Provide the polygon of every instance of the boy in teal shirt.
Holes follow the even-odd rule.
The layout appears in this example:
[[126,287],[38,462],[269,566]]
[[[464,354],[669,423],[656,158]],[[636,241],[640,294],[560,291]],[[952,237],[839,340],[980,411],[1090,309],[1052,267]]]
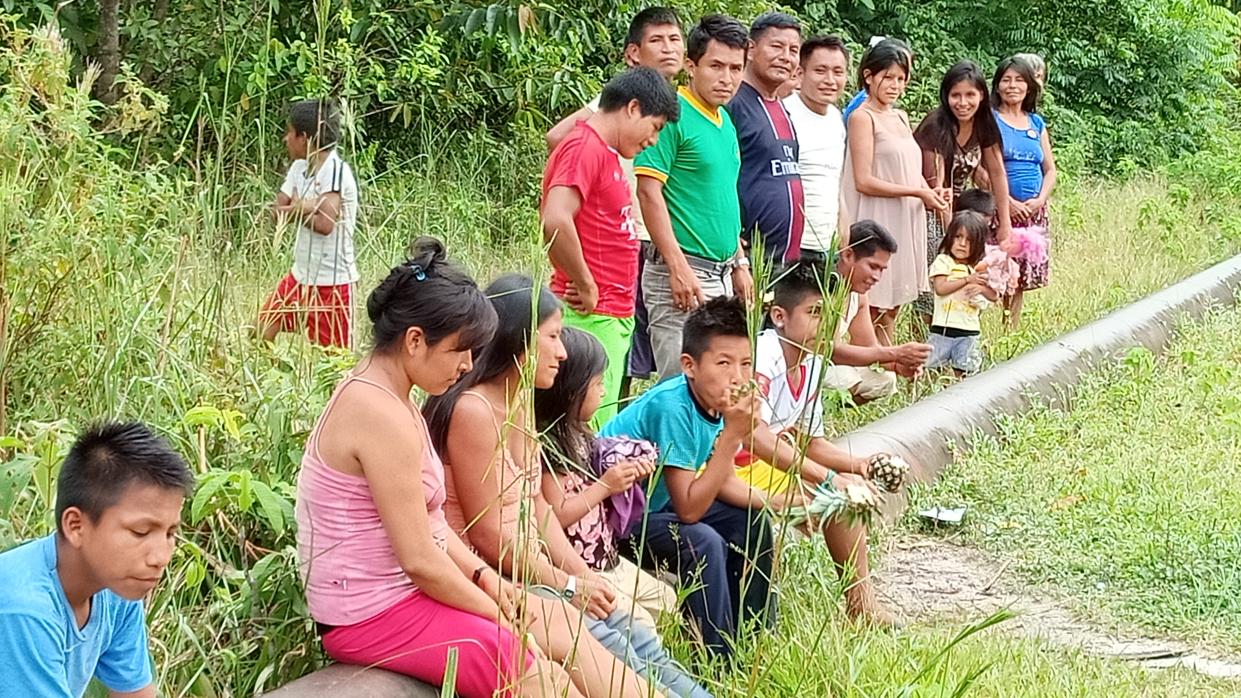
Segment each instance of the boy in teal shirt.
[[756,421],[759,409],[756,394],[737,390],[751,380],[752,360],[745,307],[741,299],[717,297],[698,308],[686,318],[681,366],[683,373],[652,388],[603,427],[601,436],[621,436],[649,441],[659,447],[661,468],[655,472],[646,521],[633,543],[647,559],[676,571],[690,592],[686,599],[687,611],[698,626],[708,651],[718,656],[729,656],[737,632],[751,618],[769,622],[769,587],[773,553],[770,523],[764,511],[770,505],[766,495],[737,478],[733,459]]
[[75,698],[83,695],[93,677],[115,694],[136,698],[156,697],[149,656],[143,598],[154,588],[171,556],[184,499],[194,480],[182,459],[141,423],[99,425],[80,436],[63,463],[57,484],[57,532],[0,554],[0,588],[5,589],[0,616],[0,697]]

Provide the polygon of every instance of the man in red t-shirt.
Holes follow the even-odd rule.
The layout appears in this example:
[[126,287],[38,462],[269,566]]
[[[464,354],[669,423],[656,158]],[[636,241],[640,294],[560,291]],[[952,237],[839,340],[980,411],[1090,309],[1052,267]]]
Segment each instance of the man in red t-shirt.
[[544,238],[554,270],[550,288],[566,302],[565,324],[587,331],[600,340],[608,357],[603,404],[595,419],[601,424],[615,414],[630,336],[633,330],[639,244],[632,218],[632,194],[619,158],[633,158],[643,149],[655,143],[664,124],[679,119],[679,101],[666,79],[651,68],[631,68],[611,80],[602,91],[598,112],[578,124],[551,154],[543,176],[541,214]]

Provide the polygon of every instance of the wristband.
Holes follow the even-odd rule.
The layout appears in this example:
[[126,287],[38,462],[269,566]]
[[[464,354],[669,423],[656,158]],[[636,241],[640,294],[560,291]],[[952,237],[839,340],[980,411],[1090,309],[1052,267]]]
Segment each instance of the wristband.
[[484,571],[488,569],[488,565],[483,565],[476,569],[473,573],[471,578],[472,582],[475,586],[479,586],[481,578]]

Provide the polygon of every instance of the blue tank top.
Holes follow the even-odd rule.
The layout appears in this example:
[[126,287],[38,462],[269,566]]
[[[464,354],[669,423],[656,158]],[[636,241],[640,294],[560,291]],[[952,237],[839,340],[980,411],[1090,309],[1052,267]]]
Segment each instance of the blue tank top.
[[1018,201],[1026,201],[1035,198],[1041,190],[1043,183],[1041,134],[1046,126],[1042,117],[1034,113],[1029,113],[1029,129],[1016,129],[1002,119],[997,112],[995,116],[1002,135],[1004,164],[1011,197]]

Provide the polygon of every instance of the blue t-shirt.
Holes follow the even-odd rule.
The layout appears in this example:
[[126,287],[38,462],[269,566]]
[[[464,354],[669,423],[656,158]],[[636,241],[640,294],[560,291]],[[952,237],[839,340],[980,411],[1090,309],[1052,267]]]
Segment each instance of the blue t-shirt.
[[756,235],[763,240],[763,255],[777,262],[796,261],[800,254],[804,223],[805,200],[799,165],[799,145],[793,123],[781,100],[767,100],[750,84],[744,82],[727,107],[736,128],[741,157],[738,192],[741,209],[741,228],[743,238],[753,246]]
[[860,107],[867,97],[868,93],[866,89],[862,89],[856,93],[842,112],[843,119],[847,127],[848,121],[851,115],[856,109]]
[[4,589],[0,610],[0,698],[80,698],[93,676],[115,693],[136,691],[152,684],[143,602],[125,600],[106,588],[93,596],[88,623],[80,629],[57,575],[56,533],[0,554],[0,589]]
[[1023,202],[1037,197],[1043,185],[1043,152],[1041,142],[1041,134],[1046,125],[1039,114],[1029,113],[1029,129],[1017,129],[1008,124],[996,113],[995,118],[1000,128],[1003,144],[1003,157],[1011,198]]
[[694,471],[701,469],[706,463],[723,428],[722,418],[710,416],[697,402],[693,396],[685,376],[681,375],[665,381],[650,389],[606,424],[598,434],[602,436],[622,436],[649,441],[658,447],[660,467],[654,476],[656,480],[647,501],[648,511],[653,513],[663,511],[670,503],[670,496],[662,475],[662,468],[671,467]]

